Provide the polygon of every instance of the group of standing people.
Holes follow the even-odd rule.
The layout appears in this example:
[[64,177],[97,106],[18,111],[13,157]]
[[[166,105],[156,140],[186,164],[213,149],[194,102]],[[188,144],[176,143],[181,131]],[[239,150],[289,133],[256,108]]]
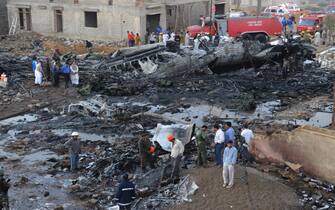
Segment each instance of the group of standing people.
[[37,58],[37,56],[33,56],[32,61],[32,68],[35,78],[35,85],[43,86],[43,82],[52,82],[53,86],[58,87],[60,78],[63,75],[65,83],[65,88],[68,88],[70,81],[73,86],[79,86],[79,68],[74,58],[67,59],[63,65],[61,62],[61,52],[56,48],[51,58],[47,58],[44,60]]
[[128,46],[131,47],[137,46],[141,45],[141,37],[138,32],[137,34],[136,32],[136,35],[132,32],[127,31],[128,42]]
[[287,33],[291,34],[294,33],[295,29],[296,21],[294,15],[290,15],[287,19],[283,14],[280,18],[280,20],[282,27],[282,31],[285,35]]
[[[234,166],[237,161],[238,151],[236,147],[238,145],[235,139],[236,134],[232,126],[231,122],[226,122],[223,130],[218,124],[214,125],[213,129],[215,136],[212,144],[214,147],[215,161],[215,165],[223,167],[223,175],[224,183],[223,187],[231,188],[234,183]],[[196,134],[196,143],[198,150],[198,165],[201,166],[207,167],[207,144],[209,143],[208,138],[208,128],[205,124]],[[242,152],[245,147],[249,151],[251,140],[254,136],[252,131],[245,125],[242,130],[240,135],[241,139],[239,146],[241,149]]]

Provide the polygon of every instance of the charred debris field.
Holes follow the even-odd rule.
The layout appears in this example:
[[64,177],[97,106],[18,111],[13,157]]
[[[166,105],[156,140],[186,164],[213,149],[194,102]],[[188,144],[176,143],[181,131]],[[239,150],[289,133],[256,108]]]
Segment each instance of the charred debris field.
[[[47,56],[43,38],[37,37],[39,41],[33,40],[20,51],[8,41],[0,47],[0,73],[6,72],[9,79],[8,87],[0,89],[0,163],[11,180],[9,195],[11,209],[113,209],[116,204],[114,199],[120,177],[127,171],[136,185],[138,195],[133,204],[133,209],[161,209],[178,208],[193,209],[201,204],[201,199],[208,199],[208,209],[217,209],[209,203],[215,202],[224,209],[245,209],[255,205],[255,195],[264,198],[264,204],[258,204],[259,209],[271,208],[275,209],[334,208],[334,186],[302,172],[296,172],[286,165],[255,162],[246,167],[241,164],[238,168],[237,186],[230,195],[242,196],[245,202],[224,196],[231,193],[221,189],[221,169],[213,167],[202,169],[196,167],[196,147],[193,141],[187,140],[182,167],[182,177],[178,183],[162,182],[163,170],[170,154],[163,149],[159,155],[154,169],[141,172],[138,154],[138,142],[141,136],[154,137],[158,130],[156,125],[184,127],[207,125],[211,128],[215,123],[232,122],[236,132],[242,122],[248,122],[256,133],[275,132],[279,130],[290,131],[302,125],[310,125],[318,127],[329,127],[331,123],[333,81],[335,77],[332,67],[322,66],[316,57],[316,49],[300,40],[293,40],[289,43],[278,45],[267,45],[251,42],[227,43],[220,47],[196,51],[186,48],[176,49],[172,46],[149,45],[139,48],[122,49],[108,55],[99,53],[83,54],[63,50],[62,63],[70,57],[78,60],[81,85],[64,90],[62,80],[59,88],[50,86],[40,87],[33,85],[33,73],[31,69],[31,56],[37,54],[45,61]],[[82,153],[80,157],[80,170],[75,173],[69,172],[69,157],[65,143],[73,131],[78,131],[82,142]],[[212,147],[208,145],[209,160],[213,159]],[[213,191],[222,196],[214,200]],[[210,182],[209,176],[215,177],[216,181]],[[67,40],[69,46],[77,44]],[[272,193],[279,196],[267,196]]]

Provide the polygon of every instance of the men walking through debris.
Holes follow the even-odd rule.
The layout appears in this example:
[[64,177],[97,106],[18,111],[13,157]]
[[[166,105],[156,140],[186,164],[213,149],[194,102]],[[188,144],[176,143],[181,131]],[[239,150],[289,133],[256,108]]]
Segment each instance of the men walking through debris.
[[207,140],[207,131],[208,127],[205,125],[203,125],[201,129],[197,132],[196,137],[196,143],[198,151],[198,158],[197,162],[199,166],[202,166],[207,167],[207,152],[206,148]]
[[227,146],[224,151],[223,160],[223,178],[224,182],[223,187],[232,188],[234,183],[234,165],[236,164],[237,156],[237,150],[233,145],[233,141],[231,140],[229,140],[227,144]]
[[0,210],[8,210],[10,209],[9,206],[8,191],[10,187],[10,181],[9,179],[5,179],[4,175],[4,171],[1,167],[0,170]]
[[215,148],[215,161],[217,166],[221,166],[223,162],[222,159],[222,151],[224,147],[225,138],[225,134],[224,133],[218,124],[215,124],[214,127],[215,136],[214,140]]
[[147,136],[142,136],[139,141],[138,143],[140,159],[141,167],[142,171],[145,171],[148,164],[151,168],[154,168],[154,160],[153,158],[154,148],[151,143],[151,142]]
[[79,137],[79,133],[77,132],[73,132],[71,135],[71,139],[66,142],[65,145],[69,147],[70,163],[70,167],[71,171],[76,171],[74,170],[78,169],[79,155],[81,152],[81,143]]
[[122,178],[122,180],[119,186],[118,191],[116,195],[116,199],[118,203],[120,210],[130,210],[132,201],[136,198],[135,189],[135,185],[131,182],[129,180],[128,174],[124,174]]
[[171,156],[172,165],[172,169],[171,178],[174,183],[174,180],[178,180],[180,175],[180,164],[183,156],[184,150],[184,146],[182,142],[174,137],[174,135],[170,134],[169,136],[168,134],[167,140],[172,143]]

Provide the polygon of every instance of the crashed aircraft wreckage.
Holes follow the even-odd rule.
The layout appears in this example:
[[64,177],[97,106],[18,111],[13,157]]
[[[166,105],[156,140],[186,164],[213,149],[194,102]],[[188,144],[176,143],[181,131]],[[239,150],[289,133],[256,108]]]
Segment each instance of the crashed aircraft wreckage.
[[280,43],[270,44],[265,44],[255,41],[237,41],[221,43],[218,47],[207,47],[208,43],[203,43],[202,48],[195,50],[188,47],[184,47],[180,48],[170,42],[165,46],[161,44],[153,44],[136,47],[120,49],[108,58],[97,64],[93,68],[95,72],[103,73],[117,71],[129,71],[134,73],[134,75],[143,73],[151,78],[164,78],[184,75],[193,71],[210,69],[212,72],[219,73],[234,69],[232,68],[251,67],[257,69],[265,65],[276,65],[281,69],[288,71],[296,70],[302,67],[305,60],[313,60],[315,57],[315,49],[309,44],[298,38],[289,40],[281,39]]

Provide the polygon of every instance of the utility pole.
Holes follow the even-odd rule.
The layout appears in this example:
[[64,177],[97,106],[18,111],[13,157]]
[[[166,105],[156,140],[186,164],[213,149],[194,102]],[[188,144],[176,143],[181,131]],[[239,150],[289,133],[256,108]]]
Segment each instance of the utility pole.
[[261,0],[257,0],[257,16],[260,16],[261,12],[262,5],[261,4]]

